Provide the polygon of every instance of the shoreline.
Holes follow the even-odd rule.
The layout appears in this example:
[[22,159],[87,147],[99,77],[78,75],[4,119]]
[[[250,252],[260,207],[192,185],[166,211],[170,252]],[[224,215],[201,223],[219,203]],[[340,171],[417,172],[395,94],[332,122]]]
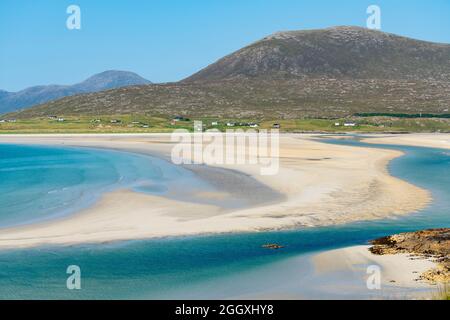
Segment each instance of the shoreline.
[[387,255],[409,254],[420,259],[430,259],[437,264],[436,266],[420,274],[419,279],[434,283],[450,283],[450,228],[441,228],[439,229],[432,229],[422,230],[414,232],[402,233],[380,238],[370,241],[373,246],[369,249],[372,253],[380,256]]
[[[376,255],[370,252],[371,245],[361,245],[341,248],[322,252],[314,255],[311,260],[315,267],[316,274],[317,278],[325,277],[333,280],[337,283],[344,281],[348,287],[347,290],[358,292],[355,296],[364,297],[372,299],[431,299],[437,292],[438,286],[421,279],[420,275],[437,266],[436,262],[429,258],[418,259],[407,253],[394,254],[390,255]],[[368,271],[370,266],[376,266],[379,271],[380,287],[369,289],[366,282],[373,273]]]
[[[355,299],[359,300],[396,299],[429,299],[435,297],[438,291],[438,286],[417,279],[421,273],[435,266],[435,262],[430,259],[413,259],[407,254],[376,256],[369,251],[370,245],[354,245],[348,247],[307,252],[264,264],[251,269],[217,278],[189,285],[180,289],[169,290],[166,294],[149,297],[163,299],[182,299],[187,296],[193,299],[271,300],[306,300],[311,299],[324,300],[335,299],[342,300]],[[367,268],[374,265],[378,266],[380,271],[380,288],[369,289],[367,285],[368,276]],[[212,287],[221,288],[220,290],[207,290]]]
[[[428,134],[413,133],[411,134],[386,135],[384,134],[365,134],[364,136],[369,138],[362,139],[362,142],[368,143],[379,144],[400,145],[413,146],[434,148],[445,149],[450,149],[450,133]],[[437,135],[440,139],[436,140]]]
[[[252,178],[283,196],[280,202],[271,203],[224,213],[219,206],[176,201],[171,199],[123,190],[119,190],[106,194],[92,207],[62,219],[23,227],[0,230],[0,248],[22,248],[43,245],[68,245],[165,237],[237,232],[251,232],[332,225],[364,220],[382,219],[417,211],[425,207],[431,198],[428,192],[387,174],[386,167],[390,160],[401,156],[401,152],[391,150],[331,145],[312,140],[310,136],[280,135],[280,170],[277,176],[258,176],[258,166],[243,165],[237,166],[220,166],[219,169],[230,169]],[[95,147],[146,154],[167,159],[171,149],[170,135],[165,134],[139,135],[48,135],[0,136],[0,142],[81,147]],[[220,197],[217,193],[203,196]]]

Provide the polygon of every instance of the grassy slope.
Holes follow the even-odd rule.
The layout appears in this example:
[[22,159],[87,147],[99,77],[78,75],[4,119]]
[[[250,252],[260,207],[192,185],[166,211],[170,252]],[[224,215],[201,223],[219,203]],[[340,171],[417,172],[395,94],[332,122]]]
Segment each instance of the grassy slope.
[[[11,133],[139,133],[162,132],[171,132],[175,129],[182,128],[193,131],[193,121],[186,121],[178,122],[174,126],[168,118],[138,115],[96,116],[66,116],[64,122],[60,122],[46,118],[19,119],[14,123],[0,123],[0,134]],[[303,119],[281,120],[269,120],[259,121],[260,129],[270,129],[275,122],[281,124],[281,131],[288,132],[411,132],[450,132],[450,119],[412,119],[381,117],[372,117],[370,118],[352,118],[358,125],[354,127],[343,127],[342,124],[347,120],[343,119]],[[225,122],[258,122],[252,118],[238,120],[231,118],[226,119],[208,118],[195,118],[191,120],[202,120],[206,129],[216,128],[222,131],[228,129],[236,129],[240,127],[227,127]],[[211,126],[211,121],[219,121],[219,126]],[[122,120],[120,123],[110,123],[114,119]],[[335,126],[336,122],[340,122],[341,126]],[[93,121],[100,118],[100,122]],[[148,128],[142,127],[148,124]],[[248,127],[241,127],[248,130]],[[138,124],[132,122],[139,122]]]
[[68,97],[26,110],[10,116],[16,118],[33,118],[54,115],[92,116],[109,114],[114,115],[120,114],[125,115],[129,114],[169,118],[176,115],[181,115],[193,118],[212,117],[220,118],[287,119],[334,117],[345,117],[360,112],[411,113],[447,113],[450,106],[450,84],[441,82],[429,81],[346,80],[336,81],[329,79],[308,79],[275,81],[271,80],[249,81],[231,81],[197,84],[171,84],[130,87],[90,94]]

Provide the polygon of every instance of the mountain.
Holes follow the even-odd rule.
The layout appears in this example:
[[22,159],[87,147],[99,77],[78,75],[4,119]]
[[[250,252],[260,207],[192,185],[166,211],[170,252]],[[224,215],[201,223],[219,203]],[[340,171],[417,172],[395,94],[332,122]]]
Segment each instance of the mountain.
[[78,84],[72,86],[72,90],[73,89],[80,92],[93,92],[117,88],[136,85],[142,85],[151,84],[151,82],[141,77],[135,73],[131,72],[121,71],[106,71],[95,75]]
[[310,117],[344,117],[360,112],[405,113],[448,113],[450,106],[450,45],[426,42],[357,27],[336,27],[320,30],[278,32],[233,53],[180,82],[137,87],[129,87],[68,97],[47,103],[13,115],[24,118],[55,114],[70,115],[129,114],[133,113],[162,116],[185,115],[191,117],[253,118],[270,119],[292,119]]
[[1,99],[8,96],[9,94],[10,96],[10,92],[4,90],[0,90],[0,99]]
[[431,79],[450,81],[450,45],[433,43],[415,40],[379,31],[356,27],[335,27],[321,30],[278,32],[227,56],[188,78],[185,82],[200,81],[211,81],[241,78],[269,78],[276,79],[316,77],[329,77],[341,79]]
[[95,75],[78,84],[72,85],[58,85],[36,86],[25,89],[18,92],[9,92],[0,90],[0,113],[4,113],[26,108],[60,98],[85,93],[96,92],[111,89],[135,85],[141,85],[150,84],[151,82],[132,72],[120,71],[106,71]]

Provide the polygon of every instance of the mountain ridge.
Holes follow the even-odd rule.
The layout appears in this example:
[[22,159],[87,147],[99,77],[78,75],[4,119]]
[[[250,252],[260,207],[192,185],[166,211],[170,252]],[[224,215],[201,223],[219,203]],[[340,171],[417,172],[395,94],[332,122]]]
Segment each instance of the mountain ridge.
[[16,92],[9,92],[4,90],[0,90],[0,113],[12,112],[24,108],[30,107],[51,101],[56,99],[79,94],[95,92],[123,87],[125,86],[151,84],[151,82],[132,72],[115,70],[109,70],[94,75],[81,82],[71,85],[57,85],[53,84],[32,86]]
[[433,43],[357,27],[334,27],[327,29],[279,32],[268,36],[228,55],[180,82],[169,83],[138,87],[128,87],[68,97],[47,103],[15,114],[17,118],[38,117],[54,114],[74,115],[125,114],[133,113],[168,117],[178,115],[194,117],[251,118],[269,118],[290,119],[310,117],[343,117],[358,113],[370,112],[395,113],[447,113],[450,108],[450,45]]

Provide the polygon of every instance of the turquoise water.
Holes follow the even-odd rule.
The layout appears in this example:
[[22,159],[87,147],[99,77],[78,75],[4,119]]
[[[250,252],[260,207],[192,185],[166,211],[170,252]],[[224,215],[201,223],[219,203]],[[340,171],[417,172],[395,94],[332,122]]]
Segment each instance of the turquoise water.
[[[330,227],[304,229],[292,231],[196,237],[172,238],[156,240],[123,242],[108,244],[67,247],[44,247],[33,249],[0,251],[0,298],[25,298],[37,299],[42,298],[91,299],[144,298],[199,297],[198,292],[188,291],[191,286],[198,284],[198,289],[207,292],[203,297],[219,297],[225,289],[217,284],[227,276],[240,274],[303,254],[327,249],[365,243],[370,239],[393,233],[435,227],[450,227],[450,153],[445,150],[410,147],[382,146],[404,151],[406,155],[392,161],[389,166],[390,173],[429,190],[433,193],[434,201],[430,206],[419,212],[405,217]],[[66,287],[66,267],[73,264],[80,265],[82,272],[82,290],[69,291]],[[261,249],[261,243],[275,242],[287,245],[284,250],[274,252]],[[119,167],[122,161],[111,160],[112,154],[104,157],[93,150],[90,156],[97,161],[106,161]],[[107,189],[109,180],[93,180]],[[333,143],[356,144],[360,142],[347,141]],[[75,149],[86,157],[85,150]],[[92,162],[85,157],[87,167]],[[137,168],[130,168],[129,175]],[[153,175],[148,180],[155,180]]]
[[23,146],[8,144],[0,144],[0,228],[14,226],[47,220],[72,213],[92,205],[102,193],[116,189],[130,188],[139,191],[157,194],[171,194],[174,189],[193,185],[192,189],[204,187],[201,181],[197,180],[192,173],[182,168],[170,165],[164,161],[156,158],[134,154],[85,148],[30,146]]

